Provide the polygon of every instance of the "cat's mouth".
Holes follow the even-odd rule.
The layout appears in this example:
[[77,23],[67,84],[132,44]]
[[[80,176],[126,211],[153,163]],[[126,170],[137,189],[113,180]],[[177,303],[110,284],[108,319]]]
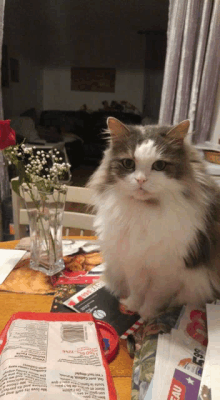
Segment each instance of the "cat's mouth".
[[136,192],[142,194],[150,194],[148,190],[146,190],[141,187],[137,189]]
[[134,193],[134,198],[146,200],[148,198],[152,195],[149,191],[142,188],[142,187],[137,189],[136,189]]

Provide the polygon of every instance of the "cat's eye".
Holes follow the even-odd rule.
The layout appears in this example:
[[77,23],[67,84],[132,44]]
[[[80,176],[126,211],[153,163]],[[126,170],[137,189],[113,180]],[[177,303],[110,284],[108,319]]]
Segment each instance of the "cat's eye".
[[133,159],[132,159],[126,158],[128,159],[123,159],[122,162],[122,166],[123,164],[124,168],[129,169],[134,169],[135,167],[135,163]]
[[161,171],[164,170],[167,164],[165,161],[161,160],[157,160],[157,161],[153,163],[152,168],[153,169],[157,171]]

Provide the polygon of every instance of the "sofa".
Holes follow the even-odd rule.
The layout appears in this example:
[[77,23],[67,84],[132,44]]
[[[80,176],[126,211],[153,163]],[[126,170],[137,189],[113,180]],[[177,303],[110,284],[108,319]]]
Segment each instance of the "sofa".
[[65,148],[72,168],[78,167],[81,164],[88,164],[96,166],[100,163],[104,151],[106,147],[107,141],[102,133],[107,127],[106,122],[108,117],[112,116],[127,124],[141,124],[141,116],[132,112],[124,112],[120,110],[103,110],[91,112],[83,111],[72,111],[50,110],[42,111],[38,119],[36,109],[32,108],[22,113],[19,117],[11,118],[11,125],[15,130],[18,143],[22,142],[25,138],[28,143],[45,145],[49,143],[65,143]]
[[77,160],[72,159],[76,157],[71,154],[70,144],[66,142],[66,148],[71,164],[77,161],[79,163],[81,162],[94,165],[98,165],[100,162],[107,143],[102,133],[106,128],[106,121],[109,116],[117,118],[121,121],[128,124],[141,124],[141,116],[132,112],[110,111],[96,111],[92,112],[80,111],[47,110],[42,112],[40,118],[40,126],[50,130],[54,129],[57,133],[61,134],[64,139],[68,137],[78,137],[79,139],[75,146],[78,146],[77,153]]

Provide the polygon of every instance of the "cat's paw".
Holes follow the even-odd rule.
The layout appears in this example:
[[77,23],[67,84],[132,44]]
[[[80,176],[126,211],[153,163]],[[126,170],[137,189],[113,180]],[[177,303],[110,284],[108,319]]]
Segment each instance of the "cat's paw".
[[136,312],[138,311],[138,307],[134,299],[130,296],[129,297],[124,299],[125,298],[121,298],[120,301],[120,303],[124,305],[129,311]]
[[128,288],[126,284],[123,280],[109,279],[108,280],[108,275],[107,277],[106,274],[103,277],[105,283],[106,289],[118,298],[123,297],[128,297],[129,293],[129,292]]
[[105,286],[108,291],[115,296],[115,297],[120,298],[121,293],[120,288],[119,288],[115,285],[114,285],[111,283],[105,281]]
[[138,312],[140,316],[144,321],[148,321],[154,318],[157,314],[155,309],[150,309],[144,305],[142,306],[141,306]]

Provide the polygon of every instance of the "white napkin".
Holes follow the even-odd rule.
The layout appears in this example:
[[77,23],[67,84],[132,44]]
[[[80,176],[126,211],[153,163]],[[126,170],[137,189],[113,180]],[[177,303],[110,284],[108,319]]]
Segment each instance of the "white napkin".
[[2,284],[6,278],[20,260],[24,255],[27,252],[24,250],[20,250],[4,249],[0,249],[0,284]]

